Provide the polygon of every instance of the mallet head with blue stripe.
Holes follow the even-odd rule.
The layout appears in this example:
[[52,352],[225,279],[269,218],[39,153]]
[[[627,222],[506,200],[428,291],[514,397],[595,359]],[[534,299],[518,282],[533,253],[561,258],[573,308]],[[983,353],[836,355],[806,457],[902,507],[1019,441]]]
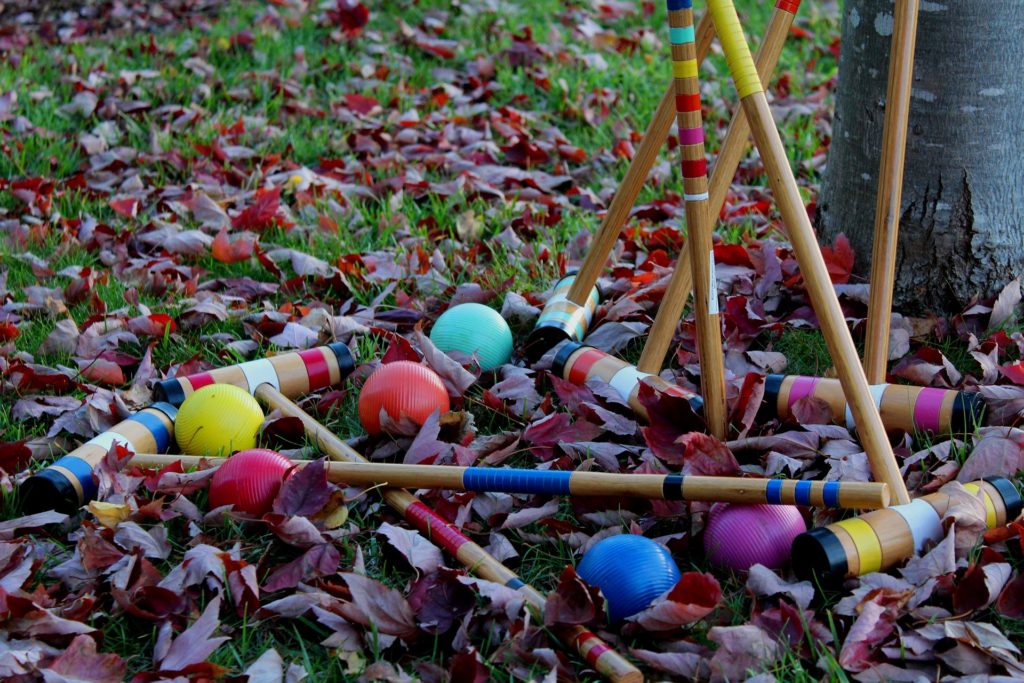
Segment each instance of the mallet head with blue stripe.
[[30,477],[21,484],[20,491],[25,511],[31,513],[52,510],[72,514],[96,495],[96,486],[93,476],[93,468],[100,463],[115,443],[135,452],[166,452],[173,443],[173,432],[177,409],[169,403],[157,403],[135,414],[62,457],[49,466]]

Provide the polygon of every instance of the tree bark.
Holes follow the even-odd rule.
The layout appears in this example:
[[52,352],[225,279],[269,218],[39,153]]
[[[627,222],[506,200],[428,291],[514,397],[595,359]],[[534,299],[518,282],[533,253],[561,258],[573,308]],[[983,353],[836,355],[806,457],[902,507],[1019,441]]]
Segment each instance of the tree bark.
[[[1024,80],[1020,70],[1024,60],[1024,44],[1019,35],[1024,22],[1024,3],[1019,0],[940,0],[921,1],[902,198],[894,307],[903,313],[954,312],[974,296],[994,296],[1009,280],[1024,272]],[[822,239],[830,242],[841,231],[849,237],[857,255],[856,271],[861,274],[869,273],[894,0],[845,0],[833,136],[818,203],[817,220]]]

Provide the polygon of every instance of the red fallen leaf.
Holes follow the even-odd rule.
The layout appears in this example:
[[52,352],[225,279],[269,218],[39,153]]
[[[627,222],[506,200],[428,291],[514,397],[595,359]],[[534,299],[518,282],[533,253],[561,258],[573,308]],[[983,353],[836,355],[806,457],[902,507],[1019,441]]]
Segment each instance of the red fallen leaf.
[[822,246],[821,251],[829,272],[830,278],[833,284],[846,284],[849,280],[854,264],[854,253],[848,239],[844,234],[840,233],[836,238],[832,247]]
[[764,393],[765,376],[755,373],[747,373],[738,398],[731,408],[729,419],[730,424],[739,429],[738,438],[744,438],[753,424],[760,407]]
[[26,440],[23,439],[15,442],[10,442],[0,443],[0,468],[8,473],[14,473],[19,471],[25,467],[32,458],[32,450],[26,446]]
[[414,614],[409,604],[397,590],[392,589],[377,581],[355,573],[340,574],[351,593],[351,601],[342,603],[338,609],[345,618],[366,627],[374,626],[378,632],[403,638],[411,638],[417,631]]
[[456,55],[457,41],[449,40],[434,39],[421,32],[418,32],[413,42],[417,47],[426,52],[442,59],[453,59]]
[[90,359],[76,359],[82,376],[91,381],[116,386],[125,384],[125,378],[121,367],[115,362],[101,358]]
[[572,625],[591,625],[603,620],[603,599],[599,588],[585,583],[577,574],[573,566],[566,566],[559,579],[558,585],[554,592],[550,593],[544,609],[544,622],[547,627],[567,624]]
[[646,408],[648,415],[648,426],[641,428],[644,439],[656,457],[669,464],[681,464],[681,450],[676,441],[681,435],[692,431],[704,429],[703,421],[695,413],[688,399],[678,396],[664,393],[657,390],[645,381],[641,381],[638,397],[639,402]]
[[756,671],[769,670],[778,659],[782,652],[782,648],[775,634],[770,634],[760,627],[749,623],[730,627],[716,626],[710,629],[707,635],[708,639],[718,644],[710,664],[713,681],[740,681],[748,678],[750,670]]
[[82,528],[83,533],[78,544],[78,548],[83,566],[89,571],[93,571],[106,568],[118,561],[124,556],[124,552],[103,537],[100,530],[90,523],[83,523]]
[[377,531],[386,538],[389,544],[403,556],[413,568],[426,574],[435,573],[443,564],[443,558],[439,549],[415,530],[404,529],[385,522]]
[[211,246],[211,254],[214,259],[223,263],[233,263],[245,261],[251,258],[256,240],[250,237],[244,237],[234,240],[229,239],[227,229],[223,227],[215,238]]
[[1003,588],[996,603],[996,608],[999,613],[1011,619],[1020,619],[1024,618],[1024,574],[1019,574]]
[[222,643],[232,640],[228,637],[210,637],[218,628],[220,623],[218,617],[221,600],[219,595],[210,601],[201,616],[192,625],[173,640],[163,656],[158,663],[160,672],[179,672],[193,665],[203,663]]
[[547,151],[535,144],[520,138],[513,144],[501,147],[506,156],[506,160],[510,163],[521,167],[528,168],[546,163],[550,160],[550,156]]
[[310,516],[320,511],[331,497],[331,489],[327,479],[327,470],[324,464],[324,459],[320,458],[295,471],[285,480],[273,502],[273,511],[289,516],[297,515]]
[[129,465],[134,470],[138,470],[142,472],[153,472],[146,476],[144,482],[144,486],[151,492],[155,491],[158,487],[163,474],[168,473],[183,474],[184,470],[180,460],[177,460],[157,470],[139,468]]
[[461,622],[466,613],[477,606],[477,594],[464,582],[465,572],[442,567],[437,572],[418,578],[413,582],[407,599],[411,608],[415,611],[417,622],[420,628],[433,635],[443,634]]
[[20,335],[20,331],[14,323],[7,321],[0,321],[0,342],[6,342],[14,340]]
[[324,539],[323,535],[308,518],[300,516],[287,517],[278,513],[268,513],[262,518],[268,524],[272,532],[285,542],[299,548],[308,548],[323,543]]
[[461,398],[468,388],[477,381],[477,376],[467,370],[459,363],[450,356],[438,349],[427,335],[423,334],[420,329],[415,329],[414,338],[422,351],[425,362],[441,379],[449,395],[454,398]]
[[33,529],[52,524],[61,524],[68,520],[67,515],[52,510],[44,512],[38,513],[21,517],[11,520],[0,521],[0,540],[9,540],[15,536],[19,530]]
[[341,559],[339,551],[330,543],[323,543],[310,548],[298,558],[273,570],[262,587],[265,592],[270,593],[282,590],[295,588],[299,583],[315,578],[332,575],[337,571]]
[[953,591],[953,607],[957,614],[964,614],[985,607],[993,602],[1003,589],[1011,573],[1011,566],[1005,562],[997,562],[983,565],[976,563],[971,565]]
[[714,246],[714,256],[717,263],[753,268],[754,265],[746,248],[737,244],[719,244]]
[[[118,683],[123,680],[128,665],[119,655],[112,653],[98,654],[96,644],[92,637],[83,634],[76,636],[59,657],[50,664],[44,671],[44,679],[48,681],[58,680],[65,681],[87,681],[91,683]],[[52,672],[59,676],[49,677],[45,672]]]
[[280,204],[281,187],[267,189],[258,189],[255,194],[253,204],[244,209],[241,213],[232,219],[232,227],[236,229],[254,230],[261,231],[276,225],[282,225],[282,221],[277,215]]
[[128,321],[128,329],[133,333],[140,336],[162,337],[168,334],[176,332],[177,326],[173,318],[169,315],[161,313],[157,313],[144,316],[138,316]]
[[350,93],[343,96],[344,106],[362,115],[368,115],[376,109],[380,107],[380,103],[376,98],[356,93]]
[[141,619],[155,622],[162,621],[173,615],[184,614],[190,605],[185,596],[169,589],[153,585],[145,585],[131,591],[112,589],[111,594],[115,600],[128,614]]
[[617,140],[612,150],[614,156],[627,159],[632,159],[635,154],[635,148],[630,140],[623,138]]
[[678,437],[675,442],[682,447],[682,454],[680,460],[682,474],[733,476],[739,472],[739,466],[735,457],[725,444],[712,436],[701,432],[691,432]]
[[668,593],[641,612],[627,620],[637,623],[648,631],[667,631],[698,621],[712,612],[721,600],[722,594],[718,581],[711,574],[698,572],[686,572]]
[[452,657],[449,669],[449,680],[453,683],[484,683],[491,679],[490,671],[481,659],[477,652],[474,648],[471,652],[460,652]]
[[573,423],[569,414],[560,412],[548,415],[530,425],[523,434],[524,438],[531,443],[530,451],[543,460],[551,459],[553,455],[553,448],[558,444],[563,442],[592,441],[605,430],[601,427],[585,420],[577,420]]
[[254,252],[261,265],[274,277],[283,280],[284,276],[283,272],[277,265],[260,247],[258,241],[254,246]]
[[1024,361],[1018,361],[1011,364],[1000,366],[998,368],[1001,374],[1013,382],[1018,385],[1024,385]]
[[369,20],[369,10],[363,5],[357,1],[349,0],[337,0],[335,9],[326,11],[327,17],[350,37],[356,37]]
[[1012,477],[1024,467],[1024,431],[1012,428],[1008,429],[1001,428],[983,428],[980,432],[982,437],[976,444],[970,456],[964,464],[957,476],[958,481],[966,483],[989,476],[997,476]]
[[121,199],[113,199],[108,202],[109,206],[118,214],[126,218],[131,219],[135,219],[140,204],[139,200],[134,198],[123,198]]
[[844,669],[857,672],[864,671],[872,666],[871,656],[877,646],[887,639],[893,632],[895,619],[891,610],[876,602],[865,602],[862,607],[860,614],[848,632],[837,660]]
[[595,403],[596,399],[590,388],[585,385],[579,385],[568,381],[554,375],[549,375],[549,379],[561,403],[573,414],[579,414],[580,407],[585,403]]

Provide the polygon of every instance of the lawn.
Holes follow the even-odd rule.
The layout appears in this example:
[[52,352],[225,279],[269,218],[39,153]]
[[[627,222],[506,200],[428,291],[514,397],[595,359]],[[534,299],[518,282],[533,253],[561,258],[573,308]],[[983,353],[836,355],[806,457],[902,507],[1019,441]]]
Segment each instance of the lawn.
[[[303,402],[327,427],[373,461],[401,461],[412,447],[427,463],[699,474],[707,453],[751,475],[865,479],[866,458],[852,433],[811,423],[782,425],[742,410],[747,373],[828,374],[832,365],[756,154],[744,157],[715,230],[733,421],[729,444],[680,436],[673,455],[658,445],[671,424],[642,425],[625,405],[593,387],[573,388],[519,359],[493,372],[437,366],[449,380],[472,374],[466,386],[452,388],[452,413],[407,437],[367,437],[357,415],[358,389],[382,359],[416,358],[429,350],[419,336],[453,303],[481,302],[503,312],[521,346],[557,277],[579,264],[671,75],[665,7],[656,2],[421,0],[118,3],[0,4],[0,467],[3,509],[0,525],[0,673],[12,680],[297,680],[597,680],[596,671],[554,636],[564,624],[586,624],[653,678],[896,680],[977,674],[1021,676],[1024,601],[1019,524],[981,536],[984,519],[961,510],[956,535],[921,561],[828,590],[795,581],[790,567],[743,576],[713,566],[701,548],[708,504],[422,491],[420,498],[550,599],[545,615],[527,617],[510,589],[471,576],[384,505],[376,492],[315,482],[321,505],[308,510],[282,492],[278,512],[259,521],[208,510],[207,475],[128,469],[107,475],[107,502],[46,523],[9,523],[24,514],[17,484],[49,461],[151,403],[156,380],[338,341],[347,343],[359,365],[341,385]],[[991,475],[1016,476],[1024,434],[1015,428],[1024,402],[1019,285],[994,300],[976,301],[955,317],[901,318],[892,381],[983,392],[992,424],[955,439],[919,434],[893,435],[912,492],[932,492],[968,466]],[[605,295],[596,326],[603,349],[635,363],[685,232],[678,141],[672,134],[600,281]],[[768,92],[791,165],[811,213],[830,138],[842,9],[834,2],[807,3],[800,10]],[[617,532],[641,533],[668,545],[686,579],[707,589],[661,599],[669,625],[604,623],[601,603],[569,571],[596,541]],[[712,161],[737,99],[717,44],[701,70],[704,124]],[[863,335],[865,285],[842,241],[823,248],[856,340]],[[686,313],[663,376],[691,389],[699,388],[692,315]],[[317,456],[292,422],[270,414],[261,442],[294,457]],[[769,20],[771,4],[735,0],[753,46]],[[316,541],[295,532],[296,518],[315,529]],[[808,521],[829,524],[837,513],[816,510]]]

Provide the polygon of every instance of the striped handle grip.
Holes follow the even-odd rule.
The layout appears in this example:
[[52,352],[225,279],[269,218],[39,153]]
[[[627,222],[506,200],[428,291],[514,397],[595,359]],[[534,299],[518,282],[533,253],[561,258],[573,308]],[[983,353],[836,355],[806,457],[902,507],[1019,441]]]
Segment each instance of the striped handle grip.
[[724,51],[729,68],[741,99],[753,94],[763,91],[756,67],[734,6],[731,0],[708,0],[709,11],[711,14]]

